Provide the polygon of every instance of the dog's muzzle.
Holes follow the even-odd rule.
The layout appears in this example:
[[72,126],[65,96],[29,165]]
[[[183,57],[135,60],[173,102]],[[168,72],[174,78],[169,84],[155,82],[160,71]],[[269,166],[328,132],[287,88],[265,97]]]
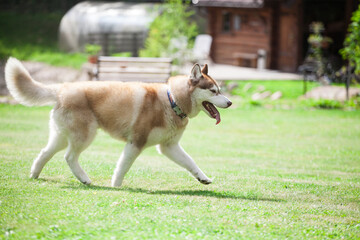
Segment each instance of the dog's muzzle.
[[221,94],[214,96],[208,99],[207,101],[213,104],[217,107],[223,108],[227,108],[231,106],[232,104],[232,103],[228,98],[223,95],[219,95]]
[[206,111],[205,111],[208,115],[209,116],[217,120],[216,124],[219,124],[221,121],[220,114],[216,108],[217,107],[223,108],[227,108],[231,106],[232,104],[232,103],[228,98],[223,95],[218,95],[210,98],[206,101],[202,102],[202,104],[204,108]]

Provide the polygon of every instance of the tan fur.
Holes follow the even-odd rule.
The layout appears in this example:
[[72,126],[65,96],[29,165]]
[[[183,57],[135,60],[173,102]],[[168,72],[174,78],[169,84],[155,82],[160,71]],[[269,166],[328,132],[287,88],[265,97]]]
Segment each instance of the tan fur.
[[202,72],[203,78],[204,79],[201,79],[199,83],[199,87],[203,89],[209,89],[213,87],[214,85],[217,86],[218,89],[219,87],[216,81],[208,75],[208,69],[207,65],[205,65],[201,72]]
[[28,106],[53,104],[55,103],[55,86],[47,86],[33,80],[28,72],[18,60],[14,58],[10,58],[6,65],[5,70],[5,78],[8,89],[11,94],[21,103]]
[[[182,119],[175,114],[168,100],[167,91],[170,90],[177,105],[190,117],[196,116],[202,108],[201,102],[195,94],[195,89],[207,88],[217,83],[207,75],[207,69],[203,71],[202,77],[193,82],[186,76],[179,76],[170,78],[167,84],[132,83],[112,82],[82,82],[45,86],[33,80],[21,63],[15,59],[9,59],[6,69],[6,79],[8,87],[15,98],[28,105],[51,103],[56,103],[52,111],[50,122],[50,135],[48,144],[41,152],[34,162],[31,172],[31,177],[37,178],[46,162],[58,151],[68,146],[65,158],[74,174],[81,182],[89,184],[90,180],[77,162],[80,154],[92,141],[96,133],[96,128],[101,128],[115,138],[126,141],[127,144],[116,168],[112,182],[113,186],[120,186],[124,175],[143,148],[153,145],[159,144],[162,152],[177,163],[189,170],[200,182],[207,184],[211,181],[195,164],[191,158],[179,147],[178,142],[188,122],[188,118]],[[201,75],[198,65],[196,65],[197,76]],[[210,95],[206,89],[205,94]]]
[[167,124],[165,122],[163,109],[164,107],[163,103],[160,100],[158,94],[158,89],[154,86],[145,86],[146,93],[144,97],[143,104],[141,107],[140,112],[133,128],[133,132],[134,132],[132,140],[138,148],[142,148],[146,143],[149,135],[151,131],[155,128],[165,128]]
[[[190,85],[188,78],[188,76],[180,75],[182,76],[176,76],[169,79],[168,81],[172,92],[176,93],[174,97],[176,102],[184,112],[188,115],[191,113],[192,109],[192,105],[191,98],[189,98],[193,90],[193,89]],[[187,86],[183,84],[187,81]]]
[[[62,85],[57,92],[58,101],[56,108],[74,116],[72,124],[80,131],[87,131],[85,126],[90,125],[90,120],[95,121],[97,125],[115,138],[127,141],[132,141],[140,148],[144,147],[150,132],[155,128],[164,128],[174,123],[183,126],[178,121],[165,121],[164,109],[168,108],[168,100],[164,98],[160,99],[159,94],[167,97],[165,84],[128,83],[116,82],[86,82],[84,83],[67,83]],[[134,121],[132,121],[134,116],[134,105],[135,97],[139,97],[139,95],[134,96],[134,92],[142,90],[145,94],[141,97],[138,115]],[[171,116],[178,118],[175,114]]]

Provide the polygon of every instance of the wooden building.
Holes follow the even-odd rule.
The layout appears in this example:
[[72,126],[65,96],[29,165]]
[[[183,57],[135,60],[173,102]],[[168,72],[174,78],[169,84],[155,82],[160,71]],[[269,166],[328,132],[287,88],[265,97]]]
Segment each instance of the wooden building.
[[316,21],[320,21],[324,23],[326,29],[324,34],[332,38],[333,42],[329,50],[331,54],[339,59],[338,52],[342,45],[351,16],[352,12],[357,8],[358,0],[193,0],[193,4],[198,7],[202,11],[206,11],[208,26],[208,33],[213,37],[213,41],[211,51],[211,56],[214,62],[241,66],[256,67],[258,63],[259,56],[265,60],[265,67],[267,68],[290,72],[295,72],[304,59],[308,48],[307,43],[307,39],[310,33],[309,28],[310,23]]

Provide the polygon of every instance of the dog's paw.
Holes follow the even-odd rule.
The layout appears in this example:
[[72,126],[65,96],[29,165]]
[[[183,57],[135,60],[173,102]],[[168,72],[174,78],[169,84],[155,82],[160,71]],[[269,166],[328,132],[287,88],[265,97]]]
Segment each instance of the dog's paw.
[[29,177],[32,179],[38,179],[39,175],[40,174],[32,173],[31,173]]
[[198,178],[197,180],[201,183],[207,185],[212,183],[212,180],[208,178],[206,179],[202,179]]
[[85,185],[90,185],[91,184],[91,180],[89,178],[88,180],[82,181],[80,182],[83,183]]
[[122,181],[112,180],[111,186],[114,188],[118,188],[121,187],[122,183]]
[[121,184],[111,184],[111,187],[116,188],[120,188],[121,186]]

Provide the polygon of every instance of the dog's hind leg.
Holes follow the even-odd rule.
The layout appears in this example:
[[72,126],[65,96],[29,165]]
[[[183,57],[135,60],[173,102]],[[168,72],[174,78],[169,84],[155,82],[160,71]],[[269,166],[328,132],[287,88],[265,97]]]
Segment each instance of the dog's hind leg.
[[69,145],[67,149],[67,151],[65,155],[65,159],[67,162],[72,172],[76,177],[78,180],[84,184],[91,184],[91,181],[85,172],[81,167],[78,161],[80,155],[82,151],[86,149],[90,144],[94,138],[96,134],[96,128],[88,128],[87,131],[80,133],[82,132],[76,132],[72,134],[68,137],[68,141]]
[[89,178],[85,172],[81,167],[79,163],[79,157],[82,151],[86,149],[94,139],[98,126],[94,116],[89,112],[78,112],[74,111],[66,115],[69,120],[65,121],[63,120],[66,125],[66,129],[68,141],[69,146],[68,147],[65,154],[65,159],[70,168],[72,172],[78,180],[84,184],[90,184],[91,182]]
[[159,150],[166,156],[170,159],[174,161],[174,162],[188,170],[200,183],[204,184],[208,184],[212,183],[212,180],[205,175],[202,171],[196,164],[192,158],[186,153],[178,143],[169,145],[165,144],[161,144]]
[[85,172],[81,167],[78,161],[79,156],[82,151],[78,148],[70,144],[65,155],[65,158],[72,172],[81,183],[86,184],[91,184],[91,181]]
[[37,158],[35,159],[31,168],[31,172],[30,177],[36,179],[38,178],[42,170],[45,165],[54,155],[54,154],[63,149],[67,146],[67,141],[66,137],[61,134],[57,129],[52,119],[50,121],[50,130],[49,139],[48,143],[46,147],[42,149]]
[[128,171],[132,165],[135,160],[141,152],[141,149],[131,143],[127,143],[119,159],[115,170],[112,179],[112,186],[115,187],[120,187],[124,178],[125,175]]

